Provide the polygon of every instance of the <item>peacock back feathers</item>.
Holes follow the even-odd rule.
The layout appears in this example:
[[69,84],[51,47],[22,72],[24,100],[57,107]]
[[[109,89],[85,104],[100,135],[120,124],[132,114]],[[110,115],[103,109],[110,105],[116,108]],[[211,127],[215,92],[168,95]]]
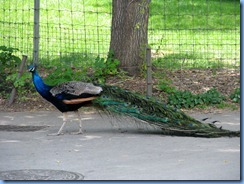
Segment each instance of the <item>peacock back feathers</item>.
[[103,91],[100,97],[93,100],[94,105],[97,105],[101,107],[106,111],[128,116],[139,119],[149,124],[157,127],[163,130],[165,134],[174,135],[190,136],[203,137],[210,137],[233,136],[240,136],[240,131],[233,131],[222,129],[217,127],[211,123],[203,123],[187,115],[183,112],[172,107],[162,103],[153,98],[148,98],[132,92],[122,89],[118,87],[105,85],[101,85]]

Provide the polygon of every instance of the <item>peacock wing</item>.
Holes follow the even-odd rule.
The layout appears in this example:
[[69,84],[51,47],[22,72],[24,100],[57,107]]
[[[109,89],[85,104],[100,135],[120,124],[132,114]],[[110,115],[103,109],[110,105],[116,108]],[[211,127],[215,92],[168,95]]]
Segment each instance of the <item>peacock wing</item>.
[[97,95],[98,93],[99,95],[102,90],[102,88],[98,86],[95,86],[91,83],[87,83],[79,81],[73,81],[69,82],[66,82],[53,87],[50,91],[50,93],[54,96],[58,95],[59,94],[64,93],[73,95],[78,96],[85,93],[90,94]]

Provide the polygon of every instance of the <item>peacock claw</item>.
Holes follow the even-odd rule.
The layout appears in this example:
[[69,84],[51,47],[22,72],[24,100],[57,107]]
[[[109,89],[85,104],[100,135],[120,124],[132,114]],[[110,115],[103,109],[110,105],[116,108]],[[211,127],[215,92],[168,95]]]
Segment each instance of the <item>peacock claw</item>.
[[208,116],[207,118],[203,118],[202,121],[206,121],[208,118],[209,120]]
[[214,120],[216,121],[210,122],[214,124],[215,123],[220,121]]

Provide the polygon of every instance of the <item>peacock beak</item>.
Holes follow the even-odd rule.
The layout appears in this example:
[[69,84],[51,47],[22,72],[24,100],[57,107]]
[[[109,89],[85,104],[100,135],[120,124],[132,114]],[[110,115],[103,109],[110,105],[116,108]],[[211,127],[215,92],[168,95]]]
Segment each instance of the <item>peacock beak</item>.
[[27,67],[28,71],[30,72],[34,72],[36,68],[35,66],[31,65]]

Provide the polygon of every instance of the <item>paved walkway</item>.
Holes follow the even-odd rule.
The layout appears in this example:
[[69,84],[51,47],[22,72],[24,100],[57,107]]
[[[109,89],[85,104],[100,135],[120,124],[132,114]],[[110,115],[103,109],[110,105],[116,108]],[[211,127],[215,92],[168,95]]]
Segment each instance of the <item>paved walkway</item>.
[[[0,163],[0,171],[25,170],[59,170],[78,173],[84,176],[84,180],[240,180],[240,138],[200,138],[169,136],[161,135],[158,131],[140,124],[134,124],[133,120],[123,119],[125,120],[114,119],[96,114],[83,114],[84,127],[85,133],[82,135],[73,135],[69,133],[78,130],[78,123],[75,121],[68,124],[64,129],[66,135],[56,136],[47,136],[47,134],[56,132],[60,127],[62,123],[61,112],[14,112],[10,113],[0,112],[0,125],[13,125],[1,129],[0,140],[0,148],[1,152]],[[234,130],[240,130],[240,111],[235,111],[230,113],[220,114],[193,114],[198,119],[209,117],[213,120],[220,120],[223,128]],[[41,130],[34,131],[33,127],[25,130],[17,126],[44,126]],[[74,117],[71,113],[69,118],[74,119]],[[8,129],[13,131],[6,131]]]

